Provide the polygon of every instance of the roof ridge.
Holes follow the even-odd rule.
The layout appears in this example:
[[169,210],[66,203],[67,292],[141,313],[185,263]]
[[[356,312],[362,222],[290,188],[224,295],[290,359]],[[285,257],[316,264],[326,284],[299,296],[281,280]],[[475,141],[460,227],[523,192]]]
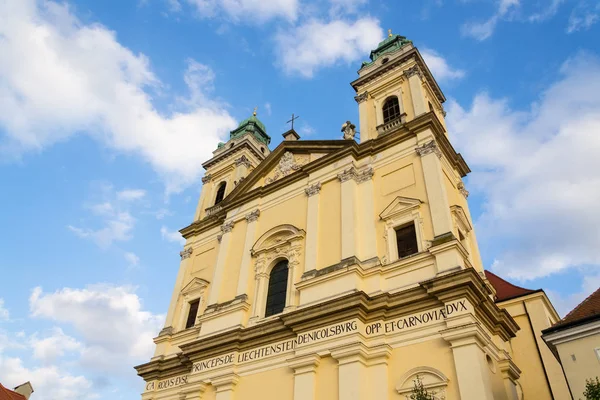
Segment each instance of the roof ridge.
[[574,308],[560,320],[562,321],[566,320],[566,319],[578,310],[589,300],[597,293],[600,292],[600,287],[597,289],[589,295]]

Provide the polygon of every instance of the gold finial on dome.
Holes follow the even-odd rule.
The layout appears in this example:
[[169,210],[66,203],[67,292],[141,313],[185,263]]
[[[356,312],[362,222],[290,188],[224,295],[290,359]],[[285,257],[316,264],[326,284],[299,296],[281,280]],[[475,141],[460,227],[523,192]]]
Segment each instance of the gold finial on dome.
[[392,31],[392,29],[388,29],[388,37],[392,37],[393,36]]
[[257,111],[258,107],[255,107],[253,112],[253,116],[256,116],[257,115]]

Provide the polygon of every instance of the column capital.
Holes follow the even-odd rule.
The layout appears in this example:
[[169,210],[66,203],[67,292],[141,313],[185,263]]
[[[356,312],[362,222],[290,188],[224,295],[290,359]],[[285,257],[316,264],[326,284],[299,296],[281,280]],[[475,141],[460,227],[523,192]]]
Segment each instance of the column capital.
[[306,188],[305,187],[305,192],[308,197],[318,194],[319,194],[320,191],[322,186],[320,182],[316,182],[318,183],[311,185]]
[[368,364],[367,363],[368,355],[368,350],[367,346],[361,343],[352,343],[352,344],[333,349],[331,351],[331,355],[333,358],[338,360],[338,364],[340,365],[358,362],[364,365]]
[[224,375],[219,376],[211,380],[211,384],[216,388],[217,393],[225,391],[232,391],[239,381],[239,377],[236,373],[228,373]]
[[245,218],[248,223],[254,222],[258,220],[258,218],[260,215],[260,211],[261,210],[257,209],[248,214]]
[[179,253],[181,260],[183,260],[191,257],[192,253],[193,253],[193,249],[192,247],[188,247]]
[[367,167],[360,170],[356,173],[355,179],[357,183],[362,183],[371,180],[374,175],[374,170],[372,166]]
[[467,324],[445,329],[440,331],[442,338],[448,342],[454,348],[471,345],[475,345],[482,349],[486,346],[487,343],[491,342],[491,339],[478,323],[471,323]]
[[421,79],[423,78],[423,74],[418,65],[414,65],[414,66],[406,70],[404,73],[407,79],[411,77],[416,75]]
[[457,186],[458,189],[462,195],[466,198],[468,198],[469,194],[469,192],[466,188],[463,182],[459,182]]
[[357,174],[356,168],[352,166],[337,175],[338,178],[342,183],[355,178]]
[[221,227],[221,231],[225,234],[231,232],[233,228],[235,223],[232,221],[231,221],[224,223]]
[[205,184],[211,181],[212,177],[210,174],[208,174],[203,177],[202,178],[202,183]]
[[248,158],[244,155],[241,156],[241,157],[235,160],[235,165],[237,166],[244,165],[249,168],[252,166],[252,165]]
[[310,354],[308,355],[302,356],[290,359],[287,360],[288,366],[293,369],[295,374],[313,373],[316,372],[316,369],[320,363],[321,357],[317,354]]
[[355,101],[359,104],[367,100],[368,96],[368,92],[366,91],[354,97]]
[[521,371],[511,358],[507,358],[499,361],[498,364],[499,368],[504,379],[509,379],[515,383],[520,377]]
[[431,142],[426,143],[421,146],[415,148],[415,150],[419,156],[423,157],[424,156],[431,153],[435,153],[440,159],[442,155],[442,153],[434,139],[430,141]]
[[183,389],[179,394],[179,400],[200,400],[202,395],[205,391],[207,387],[207,384],[203,382],[199,382],[194,384]]

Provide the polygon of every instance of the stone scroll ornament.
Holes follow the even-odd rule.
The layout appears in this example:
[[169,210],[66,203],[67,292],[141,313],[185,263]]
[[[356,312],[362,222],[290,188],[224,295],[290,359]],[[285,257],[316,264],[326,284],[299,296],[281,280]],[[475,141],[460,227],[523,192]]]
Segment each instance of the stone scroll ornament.
[[304,159],[296,160],[294,156],[291,152],[285,152],[281,158],[279,163],[273,176],[268,178],[265,181],[267,185],[281,178],[285,177],[298,170],[304,165],[308,163],[308,158]]

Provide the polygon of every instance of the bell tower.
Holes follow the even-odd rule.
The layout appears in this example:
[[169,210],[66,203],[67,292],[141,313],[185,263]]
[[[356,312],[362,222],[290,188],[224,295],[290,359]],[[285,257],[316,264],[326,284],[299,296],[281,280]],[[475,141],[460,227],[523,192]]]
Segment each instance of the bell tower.
[[391,131],[423,114],[433,111],[445,128],[443,104],[445,98],[440,88],[429,70],[417,48],[406,37],[394,34],[389,30],[387,38],[378,45],[370,54],[370,61],[364,61],[358,72],[359,78],[351,83],[357,94],[355,99],[359,106],[360,130],[360,139],[361,143]]
[[205,218],[219,211],[219,203],[270,154],[269,146],[271,139],[267,133],[265,125],[259,120],[255,109],[252,116],[242,121],[237,128],[230,132],[230,138],[226,143],[221,142],[213,153],[213,157],[203,164],[206,171],[205,175],[202,179],[203,185],[194,220],[195,221]]

